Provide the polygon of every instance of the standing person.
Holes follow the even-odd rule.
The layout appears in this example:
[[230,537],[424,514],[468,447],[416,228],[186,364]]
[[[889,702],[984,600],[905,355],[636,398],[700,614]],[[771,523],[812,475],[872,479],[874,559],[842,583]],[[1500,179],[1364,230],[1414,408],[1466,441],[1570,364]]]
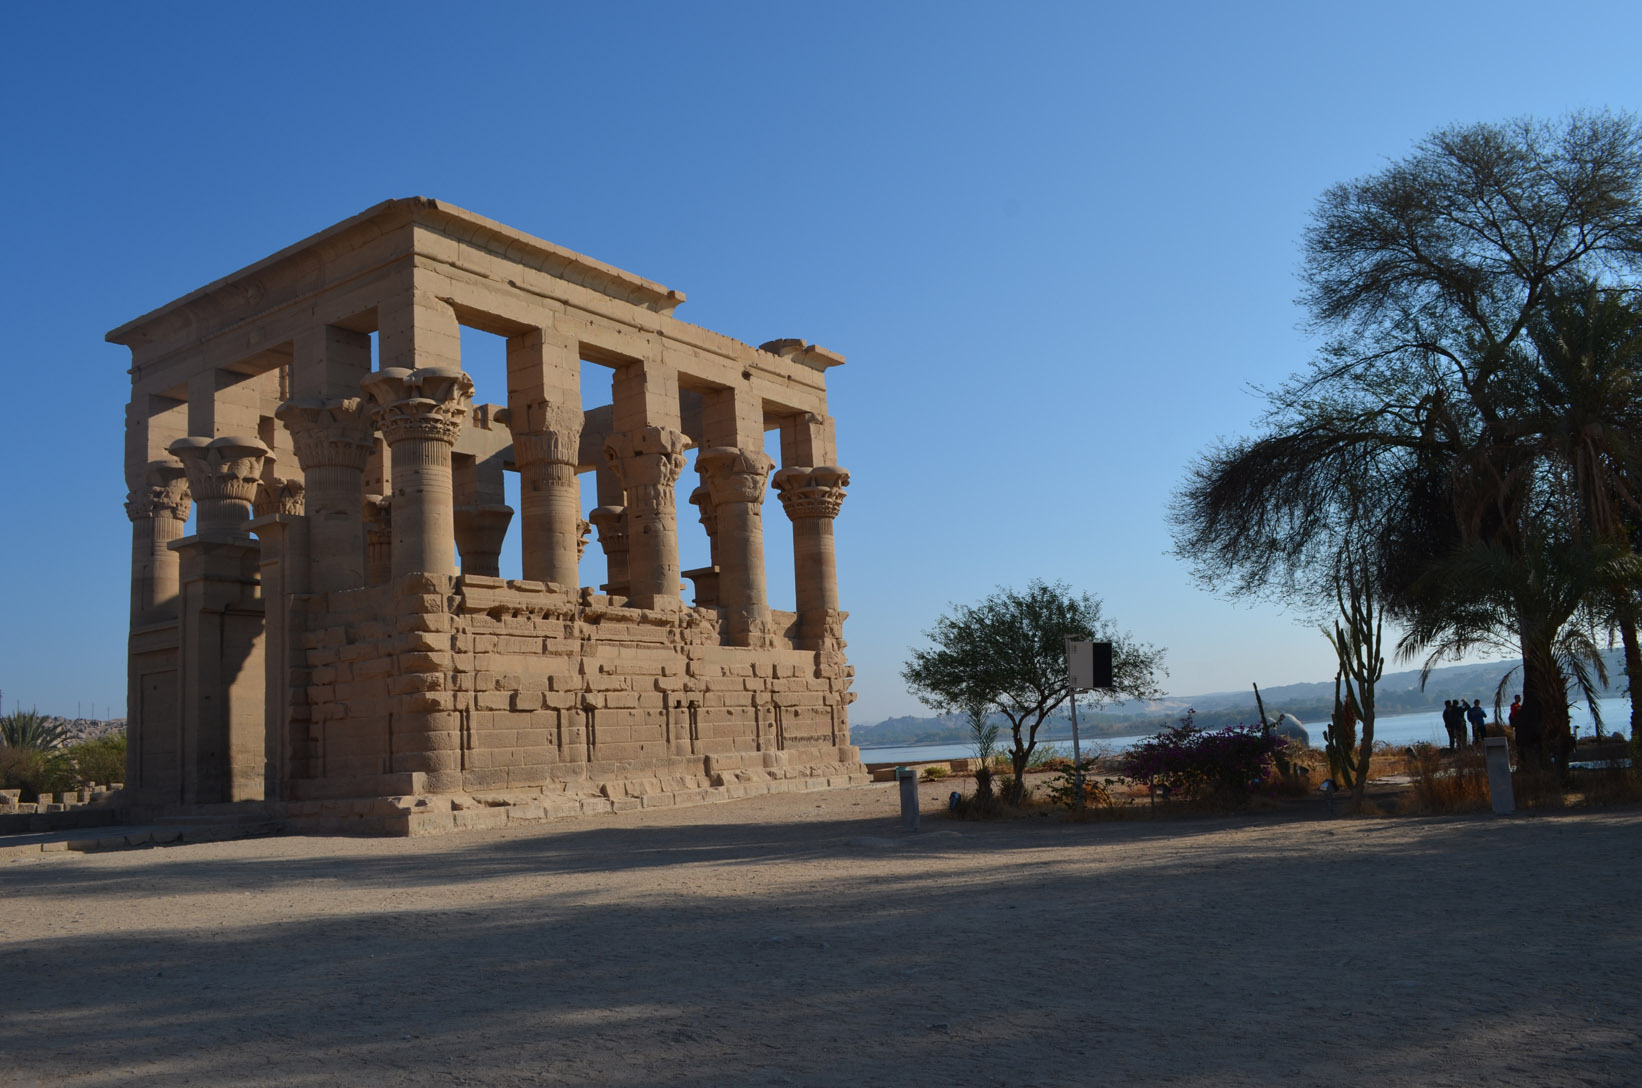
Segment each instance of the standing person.
[[1472,725],[1473,741],[1476,746],[1482,746],[1486,733],[1486,713],[1482,708],[1479,700],[1474,700],[1471,708],[1466,711],[1466,717]]
[[1448,738],[1450,748],[1456,751],[1464,746],[1465,731],[1463,711],[1458,707],[1456,700],[1446,700],[1442,713],[1442,719]]
[[1511,729],[1514,735],[1518,717],[1521,709],[1521,698],[1520,694],[1515,694],[1509,708],[1508,713],[1507,722]]

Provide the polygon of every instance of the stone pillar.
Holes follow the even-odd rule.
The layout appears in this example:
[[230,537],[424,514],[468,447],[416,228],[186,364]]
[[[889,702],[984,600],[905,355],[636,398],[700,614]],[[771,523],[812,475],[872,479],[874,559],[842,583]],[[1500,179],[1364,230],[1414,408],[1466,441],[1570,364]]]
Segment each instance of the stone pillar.
[[452,448],[471,407],[473,383],[465,373],[455,367],[390,368],[372,374],[362,383],[372,405],[375,424],[381,430],[390,451],[393,507],[392,526],[391,577],[395,582],[412,573],[453,575],[457,572],[452,477]]
[[579,583],[577,543],[581,524],[580,492],[577,471],[583,419],[580,407],[537,404],[525,407],[522,419],[510,412],[510,417],[525,429],[514,430],[514,457],[521,476],[520,490],[523,569],[524,578],[574,589]]
[[685,435],[671,427],[647,426],[613,434],[606,442],[605,455],[621,481],[626,495],[628,542],[629,601],[635,607],[649,609],[679,607],[680,565],[678,554],[674,487],[684,466],[683,451],[689,443]]
[[800,636],[804,649],[822,649],[841,638],[841,618],[838,607],[833,530],[832,523],[840,509],[851,475],[837,466],[808,467],[785,467],[775,474],[773,484],[793,525],[796,594]]
[[321,593],[358,588],[366,584],[365,535],[361,503],[364,470],[372,450],[368,411],[362,397],[314,398],[287,401],[278,408],[275,415],[288,427],[305,480],[311,571],[308,578],[311,592]]
[[247,536],[246,524],[250,519],[263,467],[271,459],[268,447],[255,437],[228,436],[212,439],[193,435],[173,442],[169,450],[181,463],[188,477],[190,491],[197,505],[196,536],[211,539],[234,539]]
[[600,506],[589,513],[590,524],[598,529],[600,546],[606,555],[607,569],[607,581],[601,588],[609,595],[626,596],[629,591],[629,542],[625,506]]
[[248,533],[251,508],[257,497],[265,464],[271,460],[266,447],[255,438],[228,436],[212,439],[197,436],[178,440],[169,447],[181,462],[197,505],[197,534],[174,541],[170,546],[180,557],[179,634],[181,801],[202,804],[261,799],[265,796],[267,757],[264,614],[259,569],[262,547]]
[[763,540],[762,503],[773,460],[760,451],[713,446],[697,453],[696,466],[707,486],[716,515],[715,565],[719,566],[718,595],[721,606],[725,608],[730,645],[767,647],[772,644],[771,619],[767,601]]
[[133,526],[132,554],[131,621],[133,626],[174,617],[179,589],[178,554],[169,547],[170,542],[181,537],[192,502],[184,468],[175,459],[149,461],[142,481],[127,494],[126,509]]

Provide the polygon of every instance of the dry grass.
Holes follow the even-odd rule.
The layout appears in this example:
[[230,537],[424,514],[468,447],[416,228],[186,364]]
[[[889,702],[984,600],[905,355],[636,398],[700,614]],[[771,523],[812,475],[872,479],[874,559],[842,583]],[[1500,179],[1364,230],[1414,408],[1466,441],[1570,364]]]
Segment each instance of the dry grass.
[[1463,748],[1456,752],[1421,745],[1410,748],[1404,758],[1412,789],[1399,800],[1398,811],[1405,815],[1488,811],[1491,806],[1486,767],[1482,751],[1474,748]]
[[1613,765],[1605,767],[1576,770],[1572,776],[1570,801],[1576,800],[1590,807],[1606,807],[1642,803],[1642,777],[1635,768]]

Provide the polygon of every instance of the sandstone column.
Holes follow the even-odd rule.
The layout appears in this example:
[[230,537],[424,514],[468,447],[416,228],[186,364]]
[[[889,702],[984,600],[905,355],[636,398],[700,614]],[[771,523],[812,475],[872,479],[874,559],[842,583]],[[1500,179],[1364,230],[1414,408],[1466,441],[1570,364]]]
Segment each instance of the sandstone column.
[[249,519],[265,464],[271,459],[266,446],[253,437],[226,436],[213,439],[199,436],[180,439],[169,447],[186,472],[197,507],[195,535],[176,540],[169,546],[180,555],[179,633],[181,801],[200,804],[264,798],[268,761],[265,720],[264,613],[260,582],[261,545],[249,535]]
[[600,545],[606,556],[607,570],[607,582],[601,587],[609,595],[626,596],[629,592],[629,541],[627,525],[626,508],[622,506],[607,505],[596,508],[589,513],[589,521],[598,531]]
[[539,328],[507,339],[508,424],[513,434],[515,463],[520,473],[521,545],[524,578],[574,589],[580,584],[575,548],[582,515],[577,474],[584,415],[581,406],[579,341],[548,328]]
[[767,602],[762,523],[762,503],[773,460],[760,451],[726,447],[711,447],[698,452],[696,463],[716,513],[715,553],[719,568],[718,597],[726,611],[730,645],[766,647],[772,643],[770,614]]
[[693,490],[688,500],[691,505],[697,507],[699,520],[708,538],[709,546],[709,563],[707,567],[684,571],[683,576],[692,580],[695,586],[695,606],[716,608],[720,605],[719,588],[720,565],[717,512],[707,486],[701,485]]
[[850,478],[848,471],[835,466],[807,467],[794,466],[780,469],[772,480],[793,526],[796,593],[800,635],[806,649],[821,649],[841,638],[832,523],[840,509]]
[[305,477],[309,548],[311,553],[310,592],[321,593],[358,588],[366,584],[365,543],[361,501],[364,470],[372,449],[368,409],[362,397],[310,398],[287,401],[275,413],[291,432],[296,455]]
[[635,607],[648,609],[674,607],[679,603],[680,564],[678,554],[674,487],[684,466],[683,451],[689,442],[681,432],[670,427],[648,426],[613,434],[606,442],[605,454],[625,489],[628,544],[629,602]]
[[178,554],[169,547],[170,542],[181,537],[191,507],[191,499],[185,472],[180,462],[173,459],[149,461],[142,480],[128,495],[126,509],[133,525],[131,621],[133,626],[175,616],[179,586]]
[[389,368],[371,374],[362,384],[372,403],[374,419],[390,450],[392,489],[392,528],[391,577],[396,581],[412,573],[456,574],[451,450],[471,407],[473,384],[468,376],[456,367]]
[[[514,457],[520,473],[521,545],[525,578],[575,589],[579,584],[577,543],[581,525],[580,492],[577,472],[583,417],[580,407],[540,403],[527,406],[522,415],[523,430],[514,431]],[[510,419],[522,419],[510,412]]]

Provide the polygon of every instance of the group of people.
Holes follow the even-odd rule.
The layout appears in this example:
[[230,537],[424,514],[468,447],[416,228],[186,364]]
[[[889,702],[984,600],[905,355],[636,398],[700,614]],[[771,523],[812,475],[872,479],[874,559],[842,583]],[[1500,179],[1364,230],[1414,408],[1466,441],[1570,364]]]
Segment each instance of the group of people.
[[[1473,745],[1482,746],[1486,734],[1487,716],[1479,700],[1473,700],[1468,708],[1464,700],[1447,700],[1442,711],[1442,718],[1449,740],[1449,747],[1456,749],[1465,746],[1467,727],[1469,723]],[[1521,698],[1519,694],[1513,698],[1508,715],[1508,723],[1514,728],[1521,705]]]

